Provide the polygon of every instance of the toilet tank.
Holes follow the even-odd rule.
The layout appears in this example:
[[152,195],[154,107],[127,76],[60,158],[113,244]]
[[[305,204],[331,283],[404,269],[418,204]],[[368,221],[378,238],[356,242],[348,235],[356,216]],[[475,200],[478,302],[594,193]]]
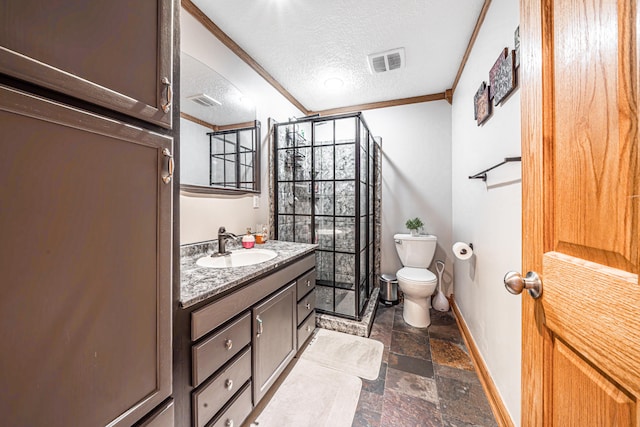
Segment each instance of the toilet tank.
[[423,235],[413,236],[409,234],[395,234],[394,237],[396,250],[404,267],[427,268],[431,263],[436,250],[437,237],[433,235]]

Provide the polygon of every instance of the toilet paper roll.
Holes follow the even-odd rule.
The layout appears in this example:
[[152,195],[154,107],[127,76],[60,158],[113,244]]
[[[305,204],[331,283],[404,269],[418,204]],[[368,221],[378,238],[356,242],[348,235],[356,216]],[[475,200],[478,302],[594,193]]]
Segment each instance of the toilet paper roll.
[[455,242],[452,248],[454,254],[458,259],[463,260],[468,260],[473,254],[473,250],[471,246],[463,242]]

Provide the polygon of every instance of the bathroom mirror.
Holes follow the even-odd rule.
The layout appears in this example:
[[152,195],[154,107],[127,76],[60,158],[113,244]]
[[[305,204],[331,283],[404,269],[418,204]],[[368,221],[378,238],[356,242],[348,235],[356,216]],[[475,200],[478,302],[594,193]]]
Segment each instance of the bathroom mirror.
[[256,119],[256,108],[242,93],[223,77],[204,63],[181,51],[180,103],[181,107],[180,139],[181,153],[180,157],[181,181],[181,190],[189,192],[223,194],[259,193],[259,162],[260,124]]

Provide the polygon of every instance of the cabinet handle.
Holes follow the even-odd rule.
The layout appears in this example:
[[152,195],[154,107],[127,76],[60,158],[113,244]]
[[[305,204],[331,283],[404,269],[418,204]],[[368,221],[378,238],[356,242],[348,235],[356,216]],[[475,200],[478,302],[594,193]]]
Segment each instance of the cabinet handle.
[[225,382],[225,387],[227,390],[231,390],[233,387],[233,381],[231,379],[227,379]]
[[311,308],[311,306],[309,302],[308,301],[305,305],[305,306],[307,310]]
[[162,154],[166,157],[168,157],[168,175],[162,177],[162,181],[166,184],[170,183],[172,179],[174,171],[175,166],[174,162],[174,158],[169,149],[168,148],[164,148],[162,152]]
[[225,423],[225,426],[228,427],[233,427],[234,423],[232,419],[227,419]]
[[227,339],[226,341],[225,339],[224,345],[227,350],[230,350],[232,348],[233,344],[231,339]]
[[171,110],[173,94],[172,91],[172,87],[171,83],[167,77],[162,77],[161,82],[166,88],[167,95],[166,96],[166,102],[161,105],[161,107],[164,113],[168,113]]
[[308,333],[309,332],[312,330],[312,329],[310,325],[307,325],[306,329]]
[[263,332],[263,322],[259,315],[257,317],[256,315],[257,328],[257,332],[256,337],[258,337],[259,338]]
[[309,287],[311,286],[311,284],[310,280],[306,280],[306,286]]

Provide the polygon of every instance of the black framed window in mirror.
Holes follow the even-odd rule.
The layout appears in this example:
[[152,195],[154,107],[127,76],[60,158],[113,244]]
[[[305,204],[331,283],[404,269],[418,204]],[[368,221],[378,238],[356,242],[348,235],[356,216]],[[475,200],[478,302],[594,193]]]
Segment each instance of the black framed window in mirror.
[[[222,129],[201,134],[196,137],[190,137],[191,140],[202,141],[193,145],[202,147],[193,154],[200,160],[191,159],[185,163],[190,167],[185,171],[188,179],[182,179],[181,189],[188,192],[218,194],[235,194],[260,193],[260,150],[261,126],[259,120],[239,125],[219,127]],[[208,147],[202,151],[203,145]],[[188,152],[185,157],[191,156]],[[195,167],[200,164],[204,167]]]
[[212,188],[234,189],[240,191],[259,192],[259,158],[260,122],[256,120],[254,126],[208,133],[210,158],[209,167],[209,183]]

